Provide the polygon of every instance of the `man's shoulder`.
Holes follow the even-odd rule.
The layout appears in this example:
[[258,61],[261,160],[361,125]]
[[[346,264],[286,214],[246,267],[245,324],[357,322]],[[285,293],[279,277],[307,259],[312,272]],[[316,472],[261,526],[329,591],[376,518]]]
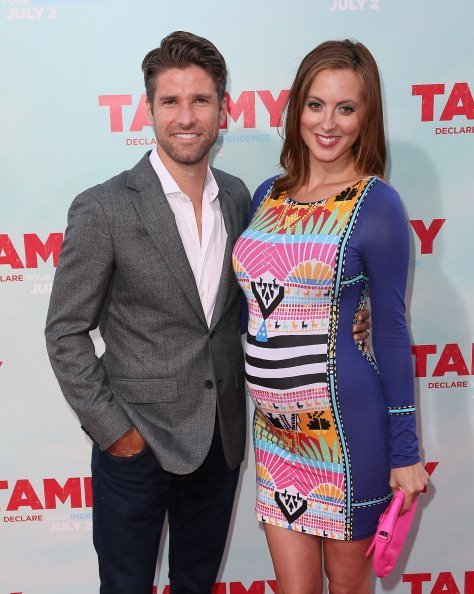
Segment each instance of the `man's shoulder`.
[[110,193],[115,194],[119,188],[122,189],[126,186],[126,181],[128,174],[130,170],[124,170],[118,174],[106,180],[88,188],[83,191],[80,195],[85,197],[88,196],[104,196]]
[[125,170],[110,178],[87,189],[80,193],[77,198],[82,201],[87,200],[96,200],[110,202],[118,199],[122,196],[127,196],[129,192],[139,190],[146,185],[153,177],[153,170],[149,160],[148,154],[145,154],[136,165],[129,169]]

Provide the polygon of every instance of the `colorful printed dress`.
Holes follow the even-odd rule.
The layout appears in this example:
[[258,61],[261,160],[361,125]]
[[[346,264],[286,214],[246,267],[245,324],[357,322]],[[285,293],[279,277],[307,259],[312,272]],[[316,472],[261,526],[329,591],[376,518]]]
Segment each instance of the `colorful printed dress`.
[[[286,195],[275,197],[272,193],[273,178],[261,184],[255,195],[252,208],[256,211],[249,226],[236,243],[233,254],[234,271],[247,299],[249,312],[246,351],[246,386],[255,404],[254,439],[257,479],[256,518],[274,525],[334,539],[347,540],[362,539],[374,533],[378,517],[392,495],[388,484],[390,468],[410,465],[419,461],[416,432],[410,340],[405,321],[404,297],[408,260],[408,226],[398,194],[380,179],[371,176],[335,195],[313,203],[297,203]],[[356,315],[370,294],[375,359],[353,341],[351,331]]]

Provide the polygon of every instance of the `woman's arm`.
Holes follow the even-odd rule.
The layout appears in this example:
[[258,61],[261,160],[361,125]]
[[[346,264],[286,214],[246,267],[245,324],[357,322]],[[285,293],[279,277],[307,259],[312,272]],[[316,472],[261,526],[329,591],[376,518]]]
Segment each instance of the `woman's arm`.
[[405,319],[405,304],[404,300],[409,262],[409,241],[407,221],[400,198],[394,189],[378,180],[367,197],[361,213],[360,228],[360,247],[365,270],[368,276],[373,324],[372,343],[382,381],[384,397],[389,417],[391,468],[390,486],[394,491],[401,487],[406,494],[405,510],[410,506],[412,498],[423,490],[429,478],[420,461],[416,424],[414,396],[414,384],[410,338]]

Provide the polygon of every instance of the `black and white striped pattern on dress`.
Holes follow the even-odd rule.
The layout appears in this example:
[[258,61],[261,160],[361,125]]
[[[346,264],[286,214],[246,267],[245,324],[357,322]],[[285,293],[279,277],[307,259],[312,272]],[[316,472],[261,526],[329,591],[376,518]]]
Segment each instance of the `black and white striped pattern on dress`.
[[326,384],[327,378],[327,334],[282,335],[271,337],[265,342],[259,342],[252,334],[247,334],[246,362],[245,366],[247,383],[274,390],[289,390],[309,385]]

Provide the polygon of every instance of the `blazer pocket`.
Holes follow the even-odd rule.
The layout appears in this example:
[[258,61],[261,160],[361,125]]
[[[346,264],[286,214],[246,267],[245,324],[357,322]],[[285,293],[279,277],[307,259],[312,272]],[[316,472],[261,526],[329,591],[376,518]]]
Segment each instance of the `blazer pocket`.
[[178,385],[176,379],[158,379],[140,380],[123,378],[109,377],[109,386],[113,394],[126,401],[132,403],[139,403],[174,402],[178,400]]

